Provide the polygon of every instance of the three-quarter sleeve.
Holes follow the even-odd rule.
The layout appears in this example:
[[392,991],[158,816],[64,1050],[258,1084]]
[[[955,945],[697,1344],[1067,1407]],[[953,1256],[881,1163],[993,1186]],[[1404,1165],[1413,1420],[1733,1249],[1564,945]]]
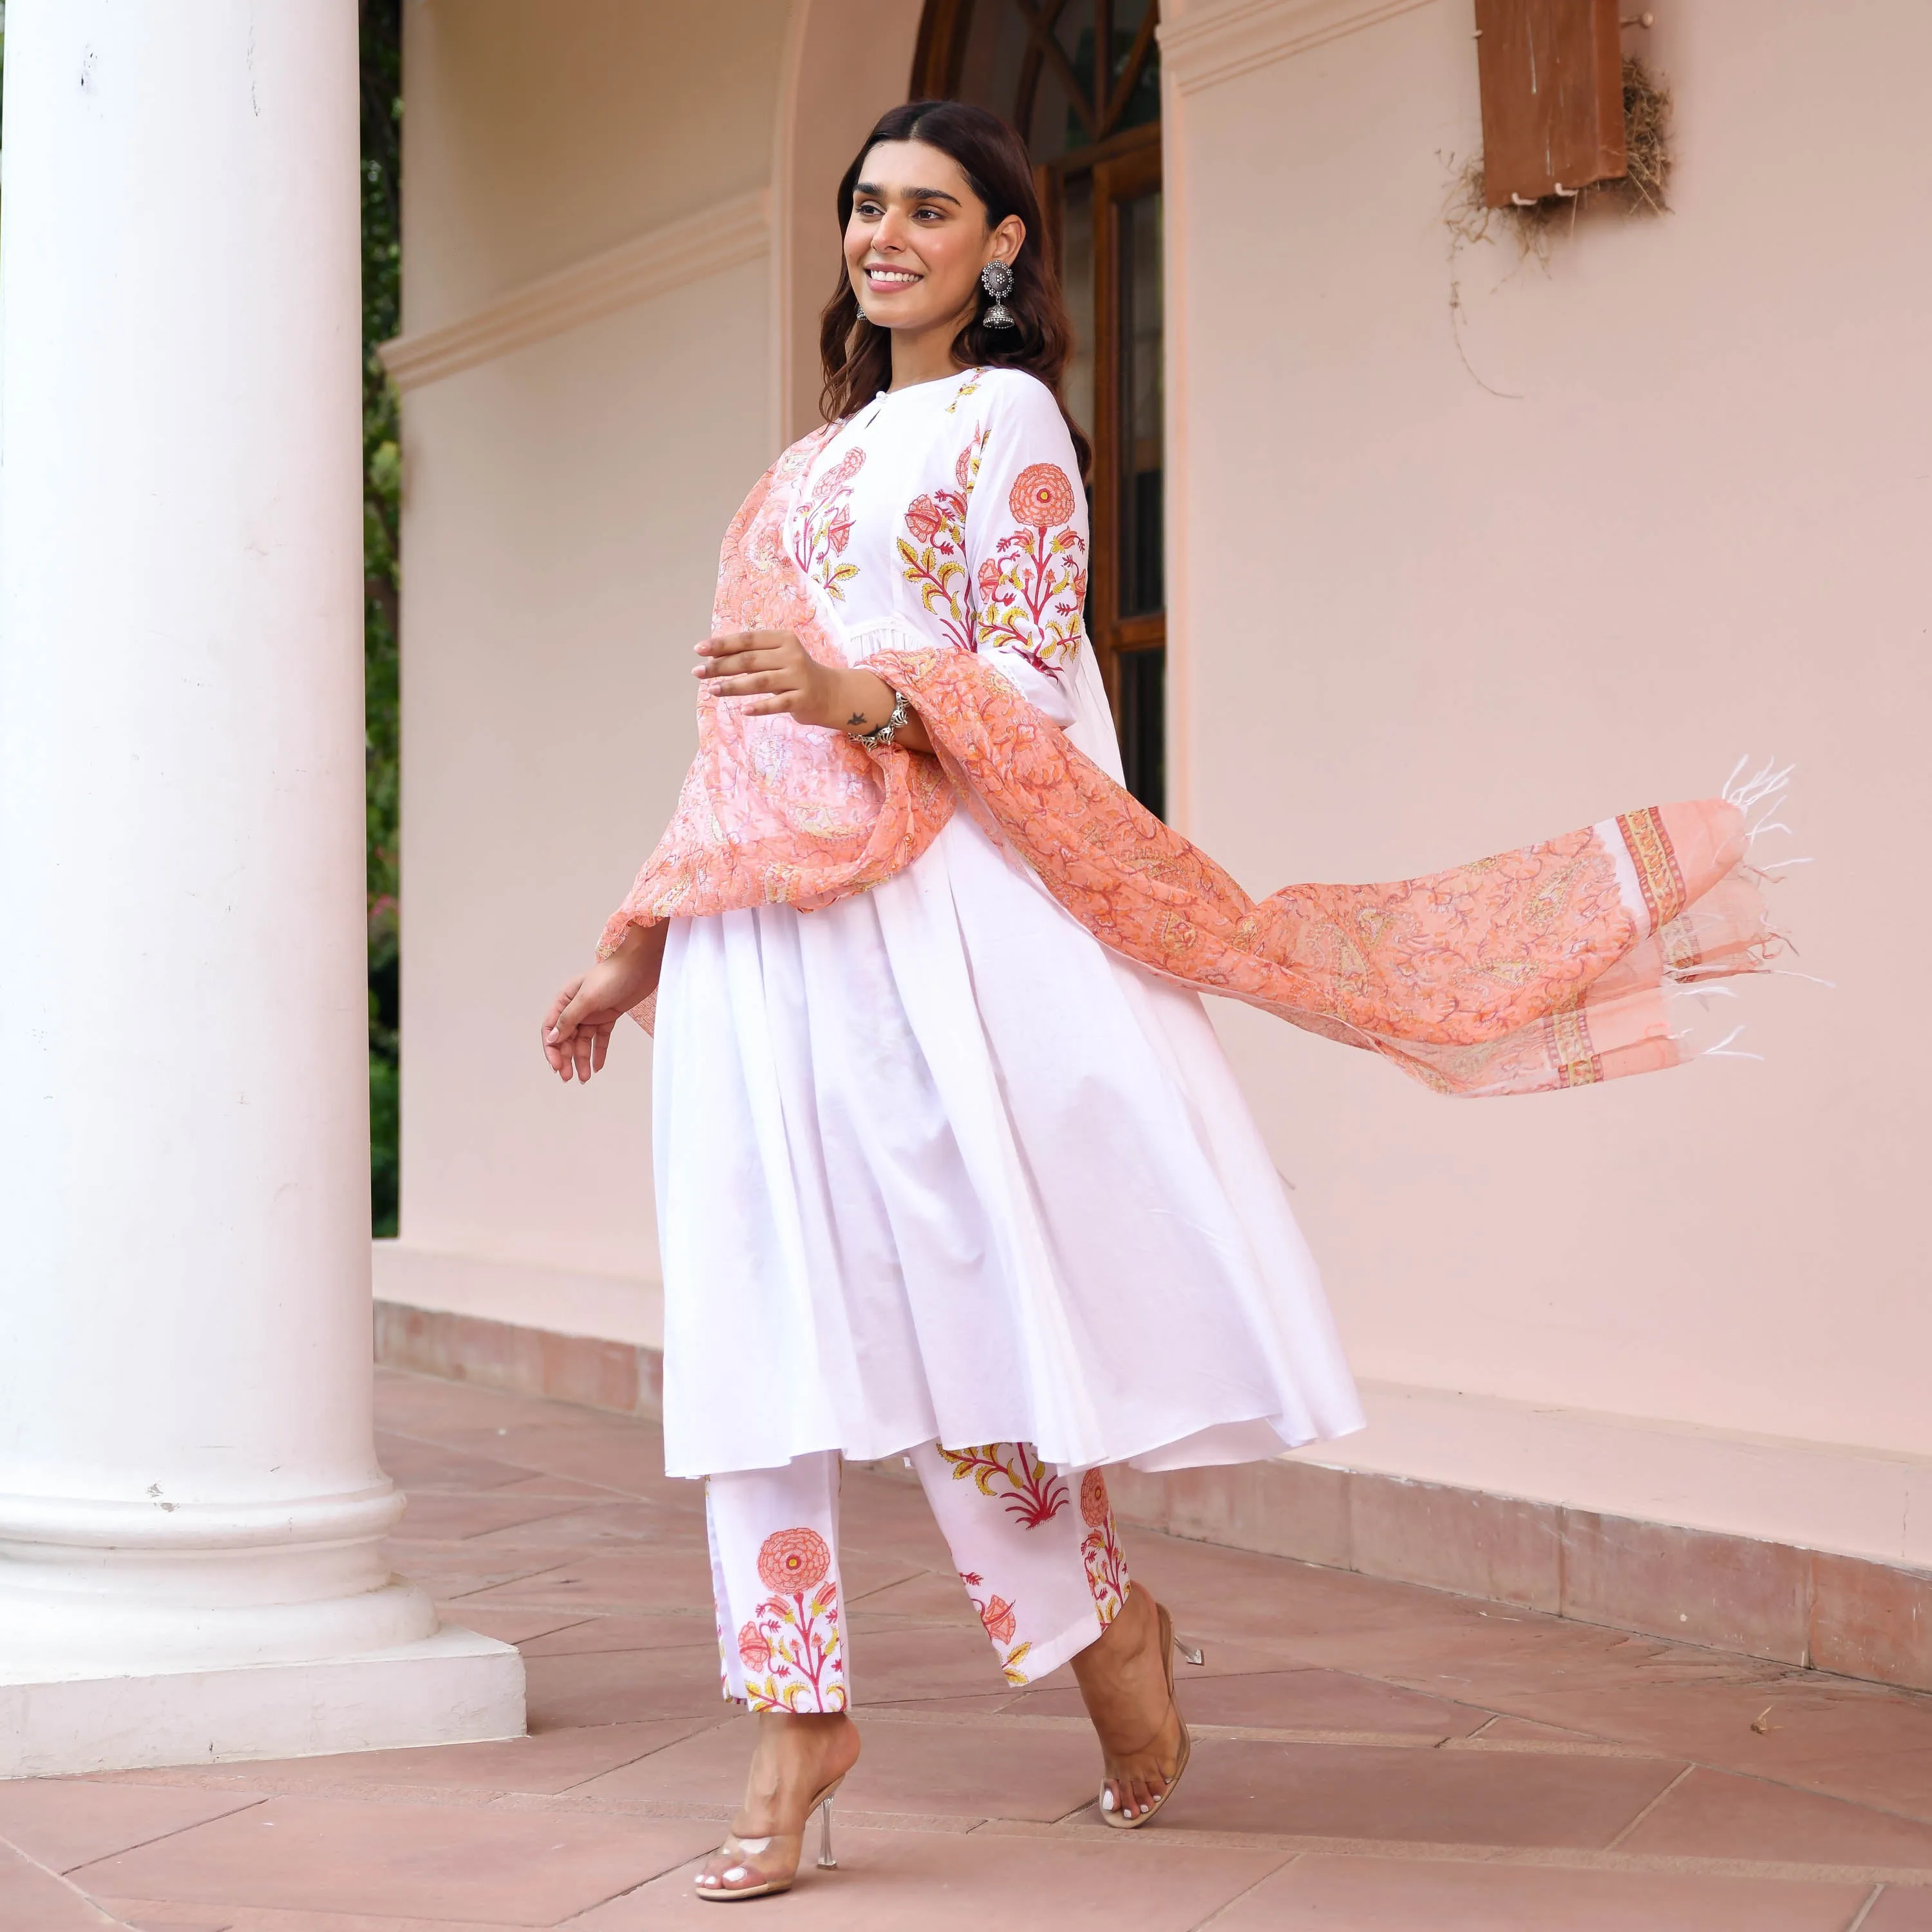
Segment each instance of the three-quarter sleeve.
[[1015,376],[997,382],[964,462],[970,476],[965,536],[973,646],[1041,710],[1063,726],[1072,723],[1075,710],[1064,680],[1085,645],[1083,613],[1088,586],[1088,511],[1072,439],[1052,393],[1031,378]]

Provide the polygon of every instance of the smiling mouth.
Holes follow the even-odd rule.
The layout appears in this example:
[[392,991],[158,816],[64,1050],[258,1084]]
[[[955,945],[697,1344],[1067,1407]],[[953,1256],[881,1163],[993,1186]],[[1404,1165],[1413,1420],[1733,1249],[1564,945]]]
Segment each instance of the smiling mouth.
[[908,272],[890,268],[878,265],[868,265],[864,272],[868,282],[872,287],[884,292],[910,288],[922,278],[920,275]]

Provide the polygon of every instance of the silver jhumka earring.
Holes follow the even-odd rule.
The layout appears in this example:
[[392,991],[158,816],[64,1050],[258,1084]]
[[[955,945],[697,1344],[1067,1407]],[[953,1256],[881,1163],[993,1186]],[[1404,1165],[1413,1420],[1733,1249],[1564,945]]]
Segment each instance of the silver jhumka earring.
[[992,305],[981,318],[982,326],[998,329],[1016,327],[1016,319],[1004,305],[1004,298],[1013,289],[1015,278],[1012,268],[1005,262],[996,260],[988,262],[983,268],[980,279],[983,289],[993,299]]

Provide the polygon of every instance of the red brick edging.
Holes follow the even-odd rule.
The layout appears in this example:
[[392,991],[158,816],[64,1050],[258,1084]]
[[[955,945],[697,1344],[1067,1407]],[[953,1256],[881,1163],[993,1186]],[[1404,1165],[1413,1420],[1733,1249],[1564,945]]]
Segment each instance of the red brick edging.
[[[1932,1574],[1862,1558],[1307,1462],[1282,1460],[1151,1475],[1116,1468],[1108,1480],[1122,1518],[1192,1539],[1420,1584],[1574,1618],[1911,1688],[1932,1690]],[[379,1364],[494,1388],[651,1418],[662,1414],[662,1355],[655,1348],[377,1301],[374,1351]]]
[[593,1337],[574,1336],[463,1315],[422,1310],[379,1300],[375,1304],[375,1358],[378,1364],[503,1390],[656,1418],[662,1415],[662,1354],[658,1349]]

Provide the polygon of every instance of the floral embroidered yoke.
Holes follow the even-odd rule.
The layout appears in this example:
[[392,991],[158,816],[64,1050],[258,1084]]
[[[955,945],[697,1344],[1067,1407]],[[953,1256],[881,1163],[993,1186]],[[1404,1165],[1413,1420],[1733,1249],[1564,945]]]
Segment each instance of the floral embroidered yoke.
[[607,953],[630,926],[766,904],[820,908],[900,873],[928,848],[959,802],[1024,862],[1071,916],[1112,951],[1183,985],[1240,999],[1325,1036],[1378,1052],[1438,1091],[1466,1096],[1535,1092],[1667,1067],[1683,1057],[1667,1022],[1665,994],[1675,986],[1762,969],[1774,945],[1738,808],[1723,799],[1637,809],[1556,838],[1431,875],[1382,884],[1291,886],[1257,902],[1184,837],[1150,815],[1066,734],[1075,718],[1067,670],[1082,652],[1087,532],[1080,490],[1062,464],[1038,461],[1040,412],[1055,405],[1032,378],[998,370],[962,376],[937,420],[951,482],[915,490],[899,513],[897,580],[876,584],[845,560],[857,492],[894,490],[896,443],[868,446],[866,412],[795,444],[759,482],[730,526],[723,546],[714,627],[789,629],[823,662],[863,662],[916,705],[938,755],[863,748],[842,734],[745,714],[731,701],[700,694],[700,745],[670,826],[604,935]]

